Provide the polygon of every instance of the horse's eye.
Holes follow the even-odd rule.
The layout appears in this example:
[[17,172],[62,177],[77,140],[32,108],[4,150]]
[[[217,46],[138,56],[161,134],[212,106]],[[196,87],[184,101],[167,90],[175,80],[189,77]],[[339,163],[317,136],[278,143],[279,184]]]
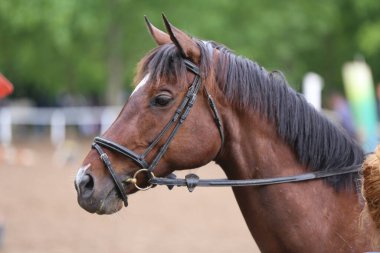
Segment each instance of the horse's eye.
[[172,97],[168,95],[161,94],[161,95],[156,96],[154,99],[152,104],[155,106],[163,107],[167,105],[172,101]]

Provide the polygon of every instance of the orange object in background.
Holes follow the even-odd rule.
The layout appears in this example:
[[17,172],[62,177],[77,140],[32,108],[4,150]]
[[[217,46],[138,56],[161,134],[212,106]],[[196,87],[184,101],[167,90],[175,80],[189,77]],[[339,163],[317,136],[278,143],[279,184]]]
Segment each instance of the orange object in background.
[[5,78],[5,76],[0,73],[0,99],[9,95],[13,92],[13,86],[11,82]]

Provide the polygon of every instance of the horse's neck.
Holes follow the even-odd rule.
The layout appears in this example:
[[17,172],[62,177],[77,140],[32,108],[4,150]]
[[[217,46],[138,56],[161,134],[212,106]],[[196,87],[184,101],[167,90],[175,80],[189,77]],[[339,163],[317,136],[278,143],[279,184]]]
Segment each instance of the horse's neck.
[[[346,191],[338,192],[321,180],[299,183],[283,184],[259,187],[234,187],[234,193],[247,224],[260,249],[265,252],[358,252],[369,249],[365,244],[369,240],[361,238],[358,221],[361,207],[358,201],[358,197],[355,193]],[[300,174],[305,172],[305,168],[300,165],[291,149],[278,137],[273,125],[258,117],[243,118],[248,117],[231,112],[226,112],[224,122],[226,137],[223,155],[217,161],[230,179],[265,178]]]

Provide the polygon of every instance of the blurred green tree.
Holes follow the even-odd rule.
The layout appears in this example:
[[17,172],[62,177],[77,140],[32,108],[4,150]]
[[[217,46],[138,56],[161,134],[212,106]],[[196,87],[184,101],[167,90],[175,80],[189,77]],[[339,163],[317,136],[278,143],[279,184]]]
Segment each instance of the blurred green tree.
[[356,1],[352,0],[326,0],[314,1],[292,0],[288,1],[264,0],[231,1],[227,0],[192,1],[104,0],[36,0],[32,1],[14,0],[0,1],[0,70],[14,82],[16,87],[14,97],[32,97],[40,105],[54,104],[57,98],[65,93],[79,93],[89,96],[96,95],[100,97],[103,104],[120,104],[131,89],[135,65],[142,56],[154,46],[143,21],[143,15],[147,14],[156,26],[162,27],[161,12],[165,12],[173,24],[195,36],[223,43],[239,54],[254,60],[269,70],[278,69],[284,72],[290,84],[299,89],[304,73],[308,71],[315,71],[324,77],[327,89],[341,89],[341,65],[359,53],[371,64],[376,80],[380,80],[380,19],[378,15],[380,8],[380,2],[373,0]]

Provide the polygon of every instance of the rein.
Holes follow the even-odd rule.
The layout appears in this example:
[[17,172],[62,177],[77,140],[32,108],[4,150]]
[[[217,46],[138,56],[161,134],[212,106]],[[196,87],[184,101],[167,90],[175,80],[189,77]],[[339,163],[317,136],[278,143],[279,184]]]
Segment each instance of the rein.
[[[115,142],[100,137],[96,137],[93,142],[92,146],[98,153],[105,166],[109,172],[114,182],[120,197],[123,201],[126,207],[128,204],[128,198],[123,186],[124,183],[132,183],[138,190],[145,190],[149,189],[155,185],[166,185],[171,189],[175,186],[186,186],[191,193],[197,186],[202,187],[221,187],[226,186],[231,187],[254,186],[262,186],[275,184],[299,182],[324,178],[352,173],[359,172],[361,165],[356,165],[329,171],[320,171],[301,174],[292,176],[258,179],[231,180],[227,179],[210,179],[202,180],[195,174],[187,174],[184,179],[177,179],[175,175],[171,174],[166,178],[154,176],[154,170],[165,153],[178,130],[189,114],[191,109],[195,102],[201,86],[201,81],[199,68],[190,61],[185,59],[184,62],[188,70],[196,75],[184,98],[171,119],[142,154],[138,154],[127,148]],[[133,176],[123,180],[117,175],[113,168],[110,160],[107,154],[103,151],[102,147],[106,148],[129,158],[137,164],[142,169],[137,170]],[[214,101],[204,85],[204,90],[208,100],[213,117],[221,138],[221,148],[225,140],[224,135],[222,122]],[[150,165],[145,159],[148,155],[171,128],[172,129],[164,144],[160,148]],[[137,176],[143,173],[147,175],[149,185],[145,187],[139,186],[137,180]]]
[[[240,180],[218,179],[207,179],[203,180],[199,178],[196,174],[189,174],[185,176],[185,179],[175,179],[169,178],[153,177],[149,182],[150,184],[155,185],[164,185],[172,187],[176,186],[180,187],[185,185],[191,193],[196,187],[232,187],[255,186],[263,186],[277,184],[288,183],[292,183],[305,181],[325,178],[340,175],[348,174],[358,172],[360,171],[361,165],[356,165],[348,167],[338,169],[340,170],[331,171],[320,171],[300,174],[298,175],[271,178],[257,179],[244,179]],[[345,171],[340,171],[343,169]]]

